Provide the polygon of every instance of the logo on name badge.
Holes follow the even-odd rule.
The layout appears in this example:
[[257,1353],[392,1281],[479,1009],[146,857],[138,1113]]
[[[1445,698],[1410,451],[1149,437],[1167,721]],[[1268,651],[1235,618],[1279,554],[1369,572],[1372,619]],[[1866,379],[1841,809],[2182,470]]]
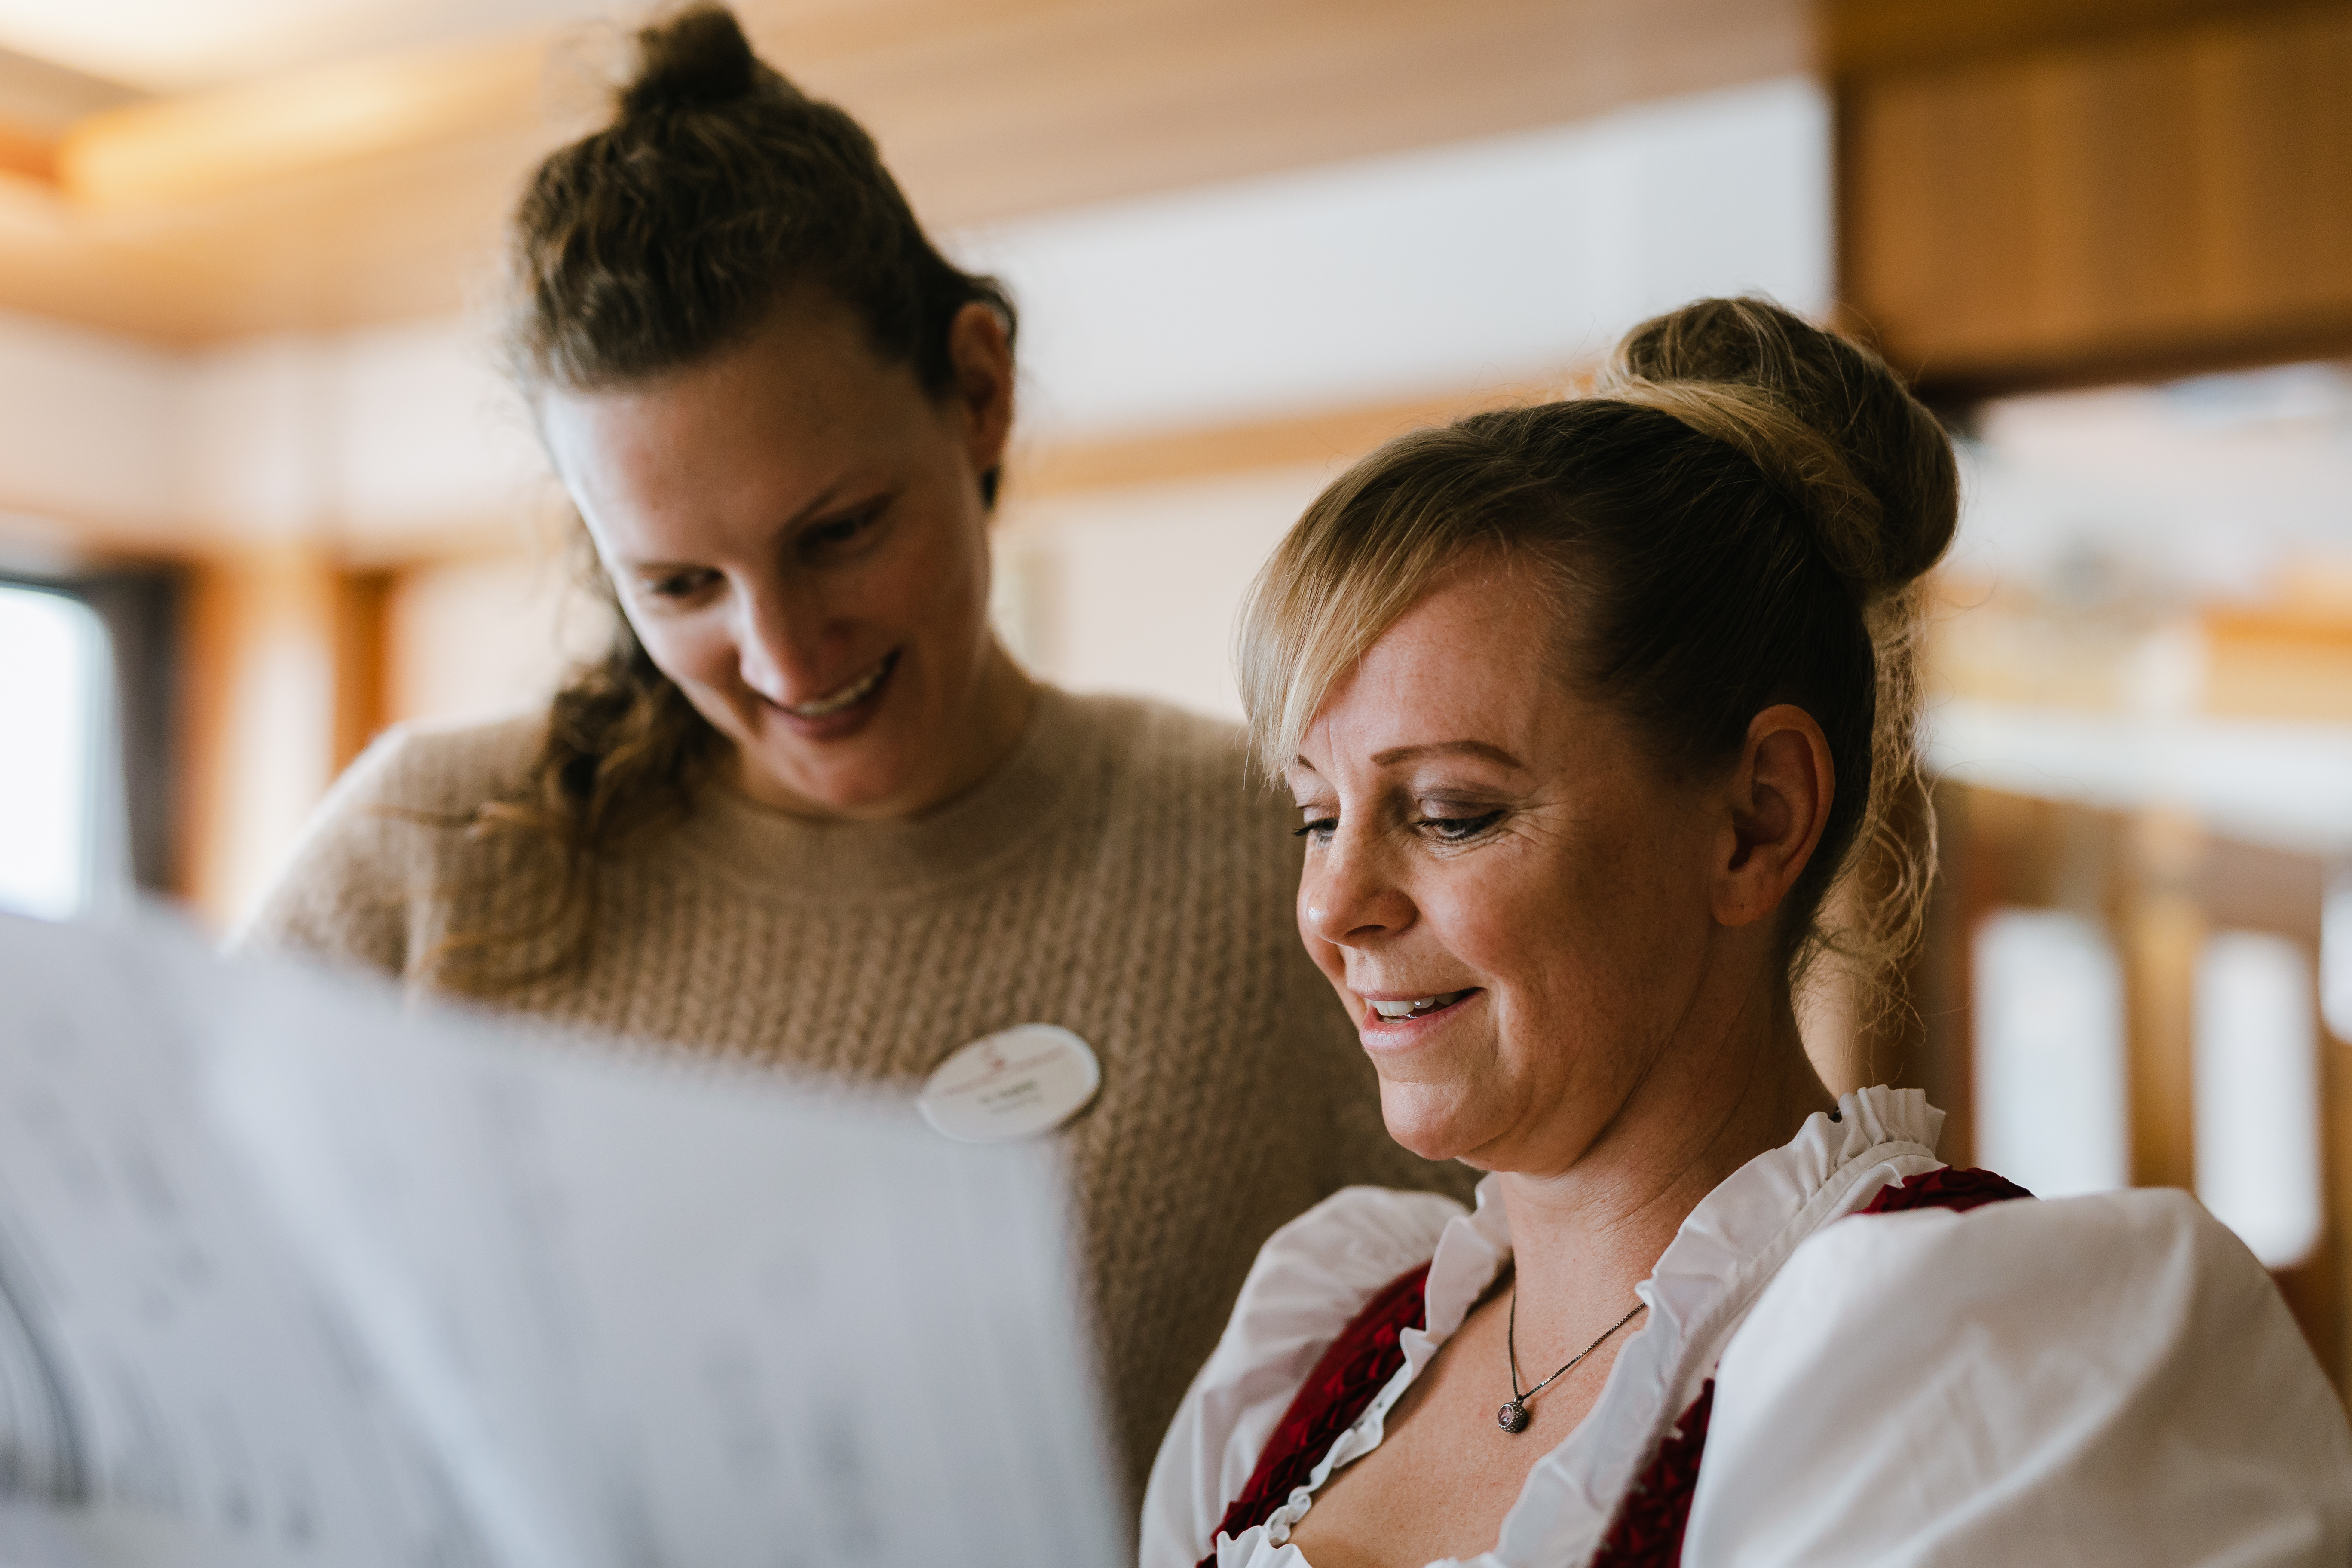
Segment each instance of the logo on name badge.
[[981,1142],[1026,1138],[1060,1126],[1089,1103],[1099,1089],[1101,1075],[1097,1056],[1079,1036],[1056,1025],[1023,1024],[976,1040],[954,1051],[931,1073],[917,1101],[922,1114],[937,1131],[957,1141]]

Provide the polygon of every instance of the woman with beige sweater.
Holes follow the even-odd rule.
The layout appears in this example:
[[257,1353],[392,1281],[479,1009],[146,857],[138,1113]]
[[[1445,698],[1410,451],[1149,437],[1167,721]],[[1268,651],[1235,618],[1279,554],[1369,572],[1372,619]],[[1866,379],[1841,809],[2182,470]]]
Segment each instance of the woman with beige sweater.
[[[861,129],[758,62],[729,13],[705,5],[640,34],[641,64],[609,127],[549,156],[515,216],[509,361],[621,612],[615,649],[537,714],[471,729],[391,733],[337,785],[247,940],[350,960],[425,988],[702,1053],[915,1088],[966,1043],[1025,1022],[1063,1026],[1099,1060],[1100,1091],[1062,1125],[1113,1416],[1134,1486],[1264,1238],[1283,1222],[1348,1183],[1447,1186],[1453,1175],[1391,1144],[1350,1024],[1297,946],[1289,907],[1298,863],[1281,804],[1251,782],[1234,731],[1152,703],[1065,695],[1024,676],[990,631],[988,521],[1012,413],[1013,310],[995,282],[957,270],[929,243]],[[745,1194],[746,1224],[791,1194]]]

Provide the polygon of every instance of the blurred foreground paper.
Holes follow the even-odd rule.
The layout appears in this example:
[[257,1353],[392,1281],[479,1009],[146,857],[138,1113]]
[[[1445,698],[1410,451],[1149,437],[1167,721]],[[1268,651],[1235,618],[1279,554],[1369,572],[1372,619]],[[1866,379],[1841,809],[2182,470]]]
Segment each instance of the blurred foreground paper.
[[1045,1147],[950,1144],[898,1105],[790,1088],[771,1078],[505,1034],[482,1022],[404,1011],[355,984],[302,973],[226,966],[162,924],[100,929],[0,919],[0,1568],[220,1563],[602,1568],[1114,1563],[1125,1554],[1064,1244],[1062,1197]]

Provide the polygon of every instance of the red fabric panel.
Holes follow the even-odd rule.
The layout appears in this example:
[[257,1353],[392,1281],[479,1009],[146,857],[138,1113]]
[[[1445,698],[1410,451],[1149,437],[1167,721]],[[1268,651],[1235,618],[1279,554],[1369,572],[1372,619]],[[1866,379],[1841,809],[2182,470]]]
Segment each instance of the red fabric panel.
[[1709,1379],[1629,1491],[1592,1561],[1592,1568],[1671,1568],[1678,1563],[1711,1414],[1714,1381]]
[[1882,1214],[1927,1208],[1964,1211],[1990,1203],[2034,1196],[2031,1192],[1988,1170],[1943,1168],[1924,1173],[1882,1189],[1866,1206],[1855,1212],[1863,1215]]
[[[1320,1357],[1272,1435],[1252,1477],[1220,1523],[1219,1533],[1235,1537],[1263,1521],[1305,1480],[1341,1433],[1353,1424],[1404,1362],[1398,1334],[1423,1322],[1425,1282],[1429,1266],[1424,1263],[1382,1288],[1352,1320]],[[1202,1568],[1214,1568],[1214,1549],[1203,1560]]]

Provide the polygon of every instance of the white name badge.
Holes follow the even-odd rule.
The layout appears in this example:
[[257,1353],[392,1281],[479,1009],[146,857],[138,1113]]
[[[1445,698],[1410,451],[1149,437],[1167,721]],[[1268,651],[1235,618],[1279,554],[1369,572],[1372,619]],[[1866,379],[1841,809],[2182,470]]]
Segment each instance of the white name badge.
[[982,1142],[1026,1138],[1061,1125],[1090,1102],[1101,1086],[1099,1061],[1084,1040],[1067,1028],[1044,1024],[1023,1024],[972,1042],[953,1052],[931,1073],[917,1101],[924,1117],[940,1133],[961,1142]]

